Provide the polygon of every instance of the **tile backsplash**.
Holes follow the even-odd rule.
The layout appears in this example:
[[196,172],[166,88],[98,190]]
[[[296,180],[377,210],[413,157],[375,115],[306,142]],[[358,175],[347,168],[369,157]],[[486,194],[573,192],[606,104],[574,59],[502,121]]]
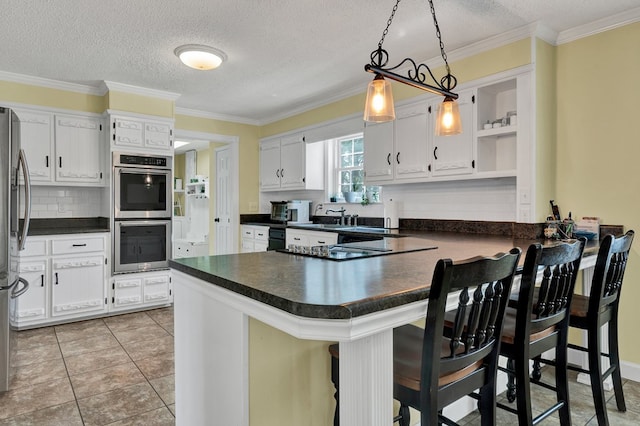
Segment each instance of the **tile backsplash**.
[[[31,191],[31,199],[32,203],[31,212],[31,218],[71,218],[108,216],[109,205],[107,205],[109,197],[104,195],[109,189],[101,187],[65,187],[43,186],[32,186]],[[21,201],[21,208],[25,206]]]

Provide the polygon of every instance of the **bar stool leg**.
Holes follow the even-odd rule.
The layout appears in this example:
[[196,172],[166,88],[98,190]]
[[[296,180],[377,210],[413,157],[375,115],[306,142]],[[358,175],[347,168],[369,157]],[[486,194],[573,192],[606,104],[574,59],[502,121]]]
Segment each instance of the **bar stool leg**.
[[626,412],[626,405],[622,386],[621,371],[618,346],[618,327],[617,312],[609,322],[608,342],[610,358],[610,364],[616,366],[612,373],[613,386],[618,410],[622,412]]
[[601,356],[600,331],[600,327],[589,327],[588,334],[588,347],[589,371],[595,410],[599,426],[609,426],[608,418],[607,414],[602,373]]

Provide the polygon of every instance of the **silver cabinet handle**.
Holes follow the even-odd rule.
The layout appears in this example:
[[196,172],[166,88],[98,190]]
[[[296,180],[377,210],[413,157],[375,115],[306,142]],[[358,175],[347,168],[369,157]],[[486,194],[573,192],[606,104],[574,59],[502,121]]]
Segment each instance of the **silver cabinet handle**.
[[22,167],[23,176],[24,180],[25,194],[25,215],[23,227],[22,232],[18,240],[18,250],[24,250],[27,235],[30,223],[31,213],[31,207],[30,182],[29,171],[24,150],[20,148],[19,155],[19,162]]
[[15,287],[11,293],[11,298],[16,298],[20,296],[26,292],[28,290],[29,286],[29,282],[25,279],[21,277],[17,279],[19,280],[19,282],[23,284],[22,288],[16,291],[17,287],[18,286]]

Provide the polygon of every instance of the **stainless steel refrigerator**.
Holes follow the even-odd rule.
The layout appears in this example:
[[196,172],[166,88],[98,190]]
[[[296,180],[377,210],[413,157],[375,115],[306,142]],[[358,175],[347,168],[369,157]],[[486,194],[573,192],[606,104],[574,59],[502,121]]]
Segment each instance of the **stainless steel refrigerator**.
[[[16,299],[30,288],[28,282],[19,276],[19,261],[18,252],[24,248],[29,225],[30,213],[30,189],[28,167],[24,152],[20,147],[19,120],[15,113],[9,108],[0,107],[0,392],[8,391],[11,377],[12,357],[16,351],[14,326],[16,307]],[[23,209],[19,209],[22,199]]]

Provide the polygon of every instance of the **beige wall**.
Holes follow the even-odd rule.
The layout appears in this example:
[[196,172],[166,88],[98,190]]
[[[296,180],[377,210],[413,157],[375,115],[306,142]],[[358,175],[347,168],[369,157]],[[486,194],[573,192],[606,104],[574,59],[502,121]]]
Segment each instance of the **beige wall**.
[[[640,37],[640,22],[559,46],[557,52],[557,130],[556,199],[566,215],[570,209],[575,217],[598,215],[604,223],[624,225],[625,229],[640,230],[640,197],[636,194],[640,183],[638,164],[640,145],[635,126],[640,115],[640,104],[636,96],[640,93],[640,56],[638,48]],[[629,261],[621,301],[620,339],[621,357],[624,361],[640,364],[640,343],[636,337],[636,327],[640,320],[636,301],[640,299],[640,287],[636,285],[640,278],[640,241],[635,241]]]
[[174,114],[174,102],[170,100],[154,98],[152,97],[114,91],[109,91],[106,96],[108,108],[113,110],[120,111],[130,112],[149,115],[168,118],[173,118]]
[[74,110],[81,112],[99,113],[100,114],[107,108],[106,97],[100,96],[92,95],[47,88],[12,82],[0,81],[0,101],[55,108]]

